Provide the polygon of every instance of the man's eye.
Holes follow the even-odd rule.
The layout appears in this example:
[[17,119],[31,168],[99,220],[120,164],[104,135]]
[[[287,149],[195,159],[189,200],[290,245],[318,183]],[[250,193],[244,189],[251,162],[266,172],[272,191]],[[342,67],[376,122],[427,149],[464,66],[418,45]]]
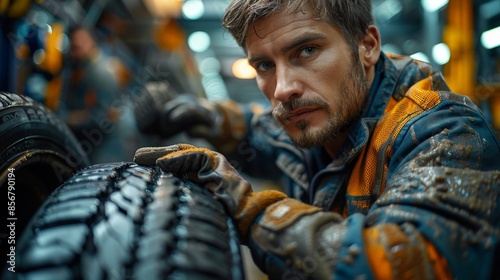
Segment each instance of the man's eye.
[[258,64],[257,69],[259,71],[266,71],[273,67],[274,65],[274,63],[270,62],[262,62]]
[[310,47],[306,47],[302,49],[299,55],[301,57],[308,57],[314,54],[316,51],[317,50],[316,47],[308,46]]

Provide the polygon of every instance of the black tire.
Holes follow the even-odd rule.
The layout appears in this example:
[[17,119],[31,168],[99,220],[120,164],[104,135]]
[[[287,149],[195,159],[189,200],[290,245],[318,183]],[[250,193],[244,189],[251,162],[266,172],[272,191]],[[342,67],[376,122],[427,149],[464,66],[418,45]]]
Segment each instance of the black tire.
[[31,221],[16,247],[16,273],[4,270],[4,279],[203,279],[244,279],[244,273],[237,234],[231,219],[225,214],[223,206],[200,187],[184,179],[131,163],[112,163],[92,166],[81,171],[59,188],[50,196]]
[[[15,232],[21,232],[34,213],[50,193],[76,172],[89,164],[88,159],[74,136],[69,129],[55,114],[45,107],[29,98],[11,93],[0,92],[0,187],[1,192],[0,204],[4,207],[1,211],[0,217],[2,224],[9,218],[15,218]],[[7,231],[7,236],[0,236],[0,248],[2,268],[5,264],[7,250],[10,246],[8,237],[12,236],[13,231],[3,226],[0,231],[3,235]],[[16,176],[11,178],[10,183],[7,176]],[[10,208],[12,212],[8,211],[8,204]]]

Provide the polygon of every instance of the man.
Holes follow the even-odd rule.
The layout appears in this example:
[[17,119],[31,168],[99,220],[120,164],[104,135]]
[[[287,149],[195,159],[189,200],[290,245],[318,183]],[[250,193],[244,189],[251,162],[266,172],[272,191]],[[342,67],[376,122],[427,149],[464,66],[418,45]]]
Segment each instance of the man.
[[81,143],[83,148],[87,153],[92,163],[96,163],[123,160],[121,156],[123,152],[122,145],[117,134],[117,126],[118,116],[117,111],[111,104],[119,98],[119,85],[110,60],[104,56],[91,29],[77,25],[70,32],[70,42],[71,74],[68,83],[68,89],[62,103],[61,115]]
[[[160,148],[143,148],[136,152],[136,163],[156,164],[166,171],[187,176],[213,192],[237,223],[242,240],[251,250],[255,263],[273,279],[437,279],[468,278],[491,279],[500,276],[494,265],[500,263],[500,160],[500,142],[475,105],[467,97],[451,94],[439,73],[435,73],[429,65],[405,57],[389,56],[381,52],[379,31],[373,24],[370,1],[318,0],[289,1],[232,0],[222,22],[246,53],[251,64],[256,69],[258,86],[271,103],[272,112],[254,117],[252,125],[246,126],[244,143],[252,144],[256,158],[248,161],[245,171],[265,171],[269,174],[284,174],[286,194],[276,191],[255,192],[220,153],[183,144]],[[216,105],[228,123],[235,124],[234,106]],[[276,163],[277,168],[269,167],[268,162]],[[280,130],[272,117],[280,124]]]

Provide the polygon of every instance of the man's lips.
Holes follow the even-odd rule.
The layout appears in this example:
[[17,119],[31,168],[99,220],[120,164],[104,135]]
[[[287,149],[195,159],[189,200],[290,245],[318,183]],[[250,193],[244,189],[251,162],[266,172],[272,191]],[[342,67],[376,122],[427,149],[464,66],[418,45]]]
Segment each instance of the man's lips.
[[318,110],[320,108],[314,107],[307,107],[305,108],[300,108],[287,113],[284,115],[284,119],[288,121],[293,121],[300,118],[305,117],[309,114]]

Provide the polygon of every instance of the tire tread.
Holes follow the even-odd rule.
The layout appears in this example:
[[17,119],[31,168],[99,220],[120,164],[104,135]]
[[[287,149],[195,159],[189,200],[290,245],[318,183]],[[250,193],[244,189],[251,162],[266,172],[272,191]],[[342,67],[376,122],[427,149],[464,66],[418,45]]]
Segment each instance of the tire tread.
[[138,166],[132,163],[117,163],[96,165],[83,169],[54,192],[38,211],[19,242],[18,272],[33,279],[42,279],[52,271],[62,276],[71,271],[70,276],[57,279],[243,279],[243,273],[237,237],[231,220],[225,215],[224,208],[201,188],[189,182],[155,169]]

